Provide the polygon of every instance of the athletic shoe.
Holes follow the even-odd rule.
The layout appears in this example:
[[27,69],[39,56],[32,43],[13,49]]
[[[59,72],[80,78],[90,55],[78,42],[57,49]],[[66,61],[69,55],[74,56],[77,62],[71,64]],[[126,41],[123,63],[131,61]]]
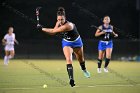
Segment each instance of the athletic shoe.
[[104,68],[104,72],[107,72],[105,73],[109,72],[107,68]]
[[8,65],[9,64],[4,62],[4,65]]
[[88,70],[83,70],[84,74],[85,77],[90,78],[90,72],[86,71]]
[[97,73],[101,73],[101,68],[97,68]]
[[69,85],[70,83],[71,87],[75,86],[74,81],[73,79],[70,79]]
[[4,60],[4,65],[8,65],[9,61],[7,59],[5,62]]

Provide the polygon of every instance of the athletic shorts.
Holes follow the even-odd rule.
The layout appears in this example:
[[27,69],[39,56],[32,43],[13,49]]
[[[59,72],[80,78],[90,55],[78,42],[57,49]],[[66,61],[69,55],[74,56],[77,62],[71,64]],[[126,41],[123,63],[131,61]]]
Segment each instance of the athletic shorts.
[[13,51],[14,49],[14,45],[6,45],[5,47],[5,51]]
[[64,46],[69,46],[73,48],[80,47],[84,46],[83,45],[80,35],[76,40],[72,41],[67,41],[69,40],[62,39],[62,48],[66,47]]
[[98,50],[106,50],[108,48],[113,48],[113,44],[112,40],[110,41],[99,41],[98,48]]

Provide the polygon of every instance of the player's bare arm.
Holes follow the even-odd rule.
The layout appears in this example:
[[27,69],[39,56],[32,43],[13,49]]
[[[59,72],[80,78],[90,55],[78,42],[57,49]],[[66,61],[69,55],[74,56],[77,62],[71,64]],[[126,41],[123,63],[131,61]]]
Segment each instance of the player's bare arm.
[[69,23],[66,24],[61,26],[57,28],[58,27],[54,28],[42,28],[42,31],[46,32],[50,34],[55,34],[61,32],[69,31],[73,28],[72,27]]
[[113,30],[113,33],[114,37],[118,37],[118,33],[117,35]]
[[19,43],[15,38],[14,42],[18,45]]
[[96,37],[100,36],[106,33],[104,32],[106,31],[102,31],[99,29],[98,28],[95,34]]
[[6,45],[6,41],[3,37],[2,41],[2,45]]
[[[117,35],[114,31],[112,32],[114,36],[114,37],[118,37],[118,33]],[[111,24],[112,30],[113,30],[113,26]]]
[[59,27],[60,23],[61,22],[57,21],[55,26],[54,29],[60,28]]

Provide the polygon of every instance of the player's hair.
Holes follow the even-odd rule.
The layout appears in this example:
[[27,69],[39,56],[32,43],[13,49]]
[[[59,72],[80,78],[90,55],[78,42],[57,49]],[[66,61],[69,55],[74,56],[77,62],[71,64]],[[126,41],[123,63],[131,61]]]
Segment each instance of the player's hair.
[[13,28],[11,25],[9,28]]
[[65,9],[62,7],[58,7],[57,16],[65,16]]
[[110,16],[106,15],[103,17],[103,21],[105,17],[109,17],[110,19]]
[[8,30],[12,28],[13,29],[15,28],[13,26],[9,26],[7,30],[10,31]]

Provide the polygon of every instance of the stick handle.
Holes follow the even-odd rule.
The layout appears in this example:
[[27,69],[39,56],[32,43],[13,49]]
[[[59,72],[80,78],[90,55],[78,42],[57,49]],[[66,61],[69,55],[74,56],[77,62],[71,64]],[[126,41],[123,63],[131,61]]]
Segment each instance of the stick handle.
[[39,10],[40,9],[36,8],[36,12],[37,24],[39,24]]
[[102,29],[98,29],[100,28],[94,25],[89,26],[92,28],[93,28],[93,27],[100,30],[100,31],[104,31]]

